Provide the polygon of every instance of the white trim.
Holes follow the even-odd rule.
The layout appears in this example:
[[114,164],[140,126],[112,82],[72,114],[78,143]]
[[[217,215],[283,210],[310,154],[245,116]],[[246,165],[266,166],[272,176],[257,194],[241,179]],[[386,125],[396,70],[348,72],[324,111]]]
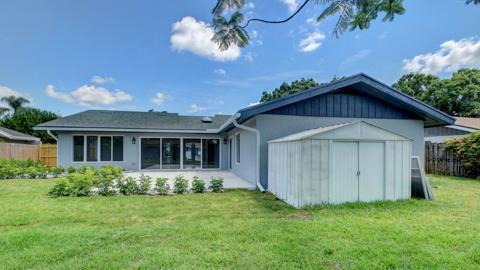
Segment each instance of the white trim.
[[[234,142],[235,147],[234,151],[235,155],[234,156],[235,164],[240,165],[241,163],[241,136],[241,132],[237,132],[234,134],[234,138],[235,144]],[[239,144],[237,147],[237,136],[239,136]],[[239,153],[238,154],[238,161],[237,158],[237,149]]]

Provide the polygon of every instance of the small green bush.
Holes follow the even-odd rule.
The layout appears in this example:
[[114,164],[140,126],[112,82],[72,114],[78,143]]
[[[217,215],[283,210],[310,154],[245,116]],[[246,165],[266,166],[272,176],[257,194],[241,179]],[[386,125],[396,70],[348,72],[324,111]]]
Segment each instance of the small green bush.
[[224,189],[223,185],[224,179],[220,177],[212,177],[211,181],[210,179],[210,184],[209,189],[213,192],[220,193],[224,191]]
[[55,177],[58,177],[63,174],[65,170],[64,169],[64,168],[60,166],[58,167],[51,167],[49,170],[51,174]]
[[445,141],[445,149],[452,152],[461,159],[461,165],[465,170],[468,177],[472,178],[476,178],[480,177],[480,131],[477,131],[466,136],[462,138],[458,138]]
[[76,167],[72,166],[70,166],[67,168],[67,172],[70,173],[75,173],[77,171]]
[[137,194],[141,195],[148,194],[151,188],[152,177],[141,174],[141,175],[138,180],[137,187]]
[[93,183],[93,176],[88,174],[83,174],[76,173],[72,174],[68,174],[66,177],[69,183],[71,196],[80,197],[90,196],[92,191]]
[[188,192],[188,183],[187,179],[185,179],[183,175],[179,175],[175,177],[174,184],[173,192],[177,194],[183,194]]
[[48,196],[54,198],[66,196],[70,196],[70,189],[69,184],[66,179],[63,178],[58,180],[50,191],[49,190]]
[[193,179],[192,184],[192,188],[191,188],[193,193],[204,193],[205,191],[205,182],[203,180],[196,176],[194,176]]
[[0,160],[0,179],[17,179],[21,178],[30,179],[34,179],[47,178],[48,176],[52,176],[57,177],[62,173],[56,173],[62,168],[50,168],[44,165],[40,161],[24,160]]
[[134,177],[125,177],[123,178],[118,180],[116,184],[116,186],[120,194],[125,195],[133,195],[137,193],[137,185]]
[[162,177],[156,179],[155,191],[160,195],[168,195],[168,193],[170,189],[170,187],[168,183],[168,178]]

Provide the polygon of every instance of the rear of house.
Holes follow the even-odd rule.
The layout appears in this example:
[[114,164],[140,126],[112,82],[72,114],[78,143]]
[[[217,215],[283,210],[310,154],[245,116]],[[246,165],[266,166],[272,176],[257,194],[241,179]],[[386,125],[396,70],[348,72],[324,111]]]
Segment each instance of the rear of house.
[[[38,125],[35,129],[53,131],[57,134],[58,144],[58,165],[65,166],[116,164],[127,170],[179,170],[227,170],[262,189],[269,189],[268,142],[297,133],[328,126],[355,122],[363,120],[372,125],[408,139],[411,151],[408,155],[424,158],[424,128],[453,124],[453,118],[364,74],[359,74],[320,87],[240,110],[234,115],[216,115],[212,117],[186,116],[164,112],[88,111]],[[368,154],[362,154],[357,159],[368,158]],[[390,177],[382,174],[382,180]],[[389,199],[384,193],[382,199]]]

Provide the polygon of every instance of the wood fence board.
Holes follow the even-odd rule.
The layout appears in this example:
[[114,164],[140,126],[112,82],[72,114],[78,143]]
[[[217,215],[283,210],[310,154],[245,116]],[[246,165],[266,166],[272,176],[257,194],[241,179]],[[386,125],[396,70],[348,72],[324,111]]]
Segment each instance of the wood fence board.
[[466,176],[467,173],[462,165],[461,157],[455,155],[453,152],[445,150],[443,143],[435,143],[425,142],[425,169],[426,173],[433,174],[439,174],[453,176]]
[[19,160],[31,160],[35,161],[40,160],[44,165],[49,166],[57,166],[57,145],[49,145],[51,144],[41,145],[20,144],[14,143],[0,143],[0,159]]

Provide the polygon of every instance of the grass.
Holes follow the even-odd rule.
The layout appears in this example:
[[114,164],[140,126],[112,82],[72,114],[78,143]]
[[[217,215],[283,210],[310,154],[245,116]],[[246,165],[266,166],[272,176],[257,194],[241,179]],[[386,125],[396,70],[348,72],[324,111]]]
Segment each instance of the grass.
[[480,269],[480,181],[435,176],[430,178],[435,187],[436,201],[415,200],[334,206],[321,206],[303,210],[296,210],[277,200],[269,194],[239,190],[229,191],[223,194],[197,194],[193,195],[74,198],[49,199],[46,194],[53,184],[52,180],[16,180],[0,181],[0,268],[11,269],[157,269],[161,268],[200,269],[208,268],[239,269],[292,269],[296,268],[357,269]]

